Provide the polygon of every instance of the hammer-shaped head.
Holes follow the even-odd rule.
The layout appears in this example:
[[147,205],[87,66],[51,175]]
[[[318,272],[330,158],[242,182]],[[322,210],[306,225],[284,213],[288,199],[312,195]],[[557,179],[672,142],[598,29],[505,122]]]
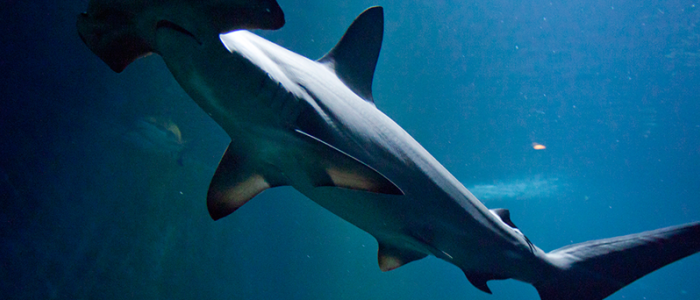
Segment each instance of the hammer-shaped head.
[[93,0],[89,3],[87,11],[79,15],[77,24],[79,35],[89,48],[116,72],[120,72],[133,61],[154,51],[155,32],[158,27],[167,26],[187,34],[200,41],[207,35],[215,35],[239,29],[279,29],[285,24],[284,15],[276,0]]

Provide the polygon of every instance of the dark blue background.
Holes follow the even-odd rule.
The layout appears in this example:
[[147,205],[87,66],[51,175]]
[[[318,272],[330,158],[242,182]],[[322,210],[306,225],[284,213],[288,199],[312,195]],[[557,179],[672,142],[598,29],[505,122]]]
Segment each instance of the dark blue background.
[[[387,273],[380,273],[376,261],[377,244],[369,235],[325,211],[289,187],[267,191],[228,218],[211,222],[204,203],[208,183],[229,139],[181,90],[157,55],[136,61],[121,74],[112,73],[79,39],[75,26],[76,15],[87,7],[87,1],[10,1],[0,9],[0,90],[2,94],[0,110],[0,299],[539,299],[531,286],[512,281],[490,283],[495,295],[489,296],[472,287],[457,268],[431,257]],[[384,5],[386,20],[385,39],[374,82],[376,106],[399,123],[468,187],[496,186],[496,194],[482,197],[487,207],[509,207],[514,221],[541,249],[550,250],[575,242],[615,236],[700,220],[700,26],[700,11],[693,1],[401,1],[343,1],[279,0],[288,22],[280,31],[258,33],[302,55],[317,59],[334,45],[357,14],[370,5]],[[700,299],[700,256],[696,255],[656,272],[613,295],[610,299]],[[177,160],[157,148],[135,147],[124,138],[138,120],[151,116],[165,116],[180,127],[185,142]],[[533,142],[548,146],[546,150],[532,150]]]

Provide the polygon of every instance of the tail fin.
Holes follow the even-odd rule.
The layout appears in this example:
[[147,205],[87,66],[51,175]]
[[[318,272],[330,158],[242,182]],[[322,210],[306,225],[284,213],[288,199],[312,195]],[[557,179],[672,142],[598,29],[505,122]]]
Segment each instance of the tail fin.
[[561,248],[546,254],[551,262],[559,267],[560,272],[543,282],[534,284],[542,300],[564,299],[575,300],[596,300],[603,299],[636,280],[666,265],[700,251],[700,222],[607,239],[590,241]]

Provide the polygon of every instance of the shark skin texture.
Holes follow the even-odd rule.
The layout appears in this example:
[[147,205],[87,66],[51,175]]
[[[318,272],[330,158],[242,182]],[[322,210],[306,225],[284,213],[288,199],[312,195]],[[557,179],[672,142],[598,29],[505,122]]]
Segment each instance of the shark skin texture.
[[[290,185],[323,207],[375,237],[379,244],[378,261],[381,271],[388,271],[432,254],[462,269],[470,283],[484,292],[491,293],[486,281],[500,279],[513,279],[533,284],[543,299],[602,299],[637,279],[670,263],[700,251],[700,223],[693,223],[608,239],[591,241],[568,246],[546,253],[534,245],[512,222],[507,209],[488,209],[402,128],[376,108],[372,94],[372,80],[383,37],[383,8],[370,7],[356,19],[337,45],[321,59],[313,61],[283,48],[243,29],[277,29],[284,24],[283,13],[275,1],[202,1],[195,4],[183,0],[153,4],[131,1],[91,1],[88,11],[79,16],[78,31],[87,46],[117,73],[137,58],[151,52],[159,54],[177,81],[199,106],[215,120],[232,139],[212,179],[207,197],[208,211],[214,220],[227,216],[267,188]],[[205,17],[212,7],[231,9],[232,19]]]

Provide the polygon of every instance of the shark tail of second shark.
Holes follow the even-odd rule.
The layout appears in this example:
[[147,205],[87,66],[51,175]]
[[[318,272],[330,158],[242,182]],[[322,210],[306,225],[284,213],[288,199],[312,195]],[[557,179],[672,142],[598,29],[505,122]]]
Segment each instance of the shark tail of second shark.
[[692,223],[624,236],[587,242],[566,246],[548,253],[547,256],[552,263],[558,267],[556,272],[547,279],[534,285],[543,300],[565,299],[574,300],[594,300],[603,299],[636,280],[666,265],[700,251],[700,222]]

